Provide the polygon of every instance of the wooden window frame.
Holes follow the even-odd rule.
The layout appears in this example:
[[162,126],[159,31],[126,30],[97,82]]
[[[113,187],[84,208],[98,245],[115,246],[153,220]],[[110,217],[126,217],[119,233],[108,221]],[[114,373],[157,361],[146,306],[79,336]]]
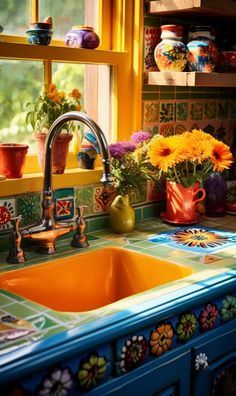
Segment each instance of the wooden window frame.
[[[142,123],[141,108],[142,66],[143,15],[143,1],[135,0],[98,0],[99,18],[97,30],[101,41],[99,48],[95,50],[69,48],[65,46],[62,40],[52,40],[50,46],[29,45],[25,37],[5,35],[1,34],[0,49],[0,58],[8,60],[12,59],[25,60],[41,60],[44,64],[44,84],[50,84],[52,76],[52,62],[65,62],[104,65],[112,66],[113,80],[111,98],[111,118],[112,140],[128,140],[132,132],[141,128]],[[21,179],[12,181],[8,180],[1,182],[2,188],[0,192],[0,196],[10,195],[13,189],[15,194],[26,191],[39,191],[42,184],[42,175],[37,166],[36,156],[32,155],[28,157],[29,168],[26,163],[25,176]],[[60,188],[67,185],[73,185],[75,179],[77,184],[88,184],[99,181],[100,169],[87,172],[80,169],[68,169],[63,176],[56,177],[56,187]],[[38,0],[31,0],[31,9],[30,20],[36,20],[38,15]],[[77,164],[75,158],[69,157],[69,168],[76,168]],[[32,175],[32,166],[34,171]]]

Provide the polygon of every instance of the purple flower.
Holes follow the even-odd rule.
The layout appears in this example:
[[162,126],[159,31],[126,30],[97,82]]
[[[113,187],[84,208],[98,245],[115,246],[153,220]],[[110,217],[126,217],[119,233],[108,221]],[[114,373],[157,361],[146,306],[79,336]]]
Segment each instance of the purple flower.
[[109,148],[111,157],[116,158],[114,159],[121,160],[124,156],[125,154],[133,152],[135,150],[136,146],[130,142],[118,142],[116,143],[110,144]]
[[131,142],[136,145],[143,143],[151,139],[151,137],[152,137],[150,133],[145,131],[137,131],[139,132],[134,132],[131,137]]

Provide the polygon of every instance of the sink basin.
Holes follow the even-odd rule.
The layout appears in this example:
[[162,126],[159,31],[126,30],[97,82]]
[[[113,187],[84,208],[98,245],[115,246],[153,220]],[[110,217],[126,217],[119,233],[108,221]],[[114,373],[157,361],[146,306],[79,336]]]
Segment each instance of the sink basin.
[[47,262],[31,266],[27,268],[10,271],[0,275],[0,288],[14,293],[52,309],[59,311],[81,312],[96,309],[117,301],[124,298],[150,289],[163,284],[188,276],[193,272],[192,268],[186,266],[173,263],[144,254],[115,247],[108,247],[94,251],[82,253],[73,256],[57,259]]

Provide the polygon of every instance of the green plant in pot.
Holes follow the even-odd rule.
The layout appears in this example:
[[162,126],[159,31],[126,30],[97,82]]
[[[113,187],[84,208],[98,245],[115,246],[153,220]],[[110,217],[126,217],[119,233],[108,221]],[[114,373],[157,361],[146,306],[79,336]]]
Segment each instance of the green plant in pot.
[[[55,84],[50,84],[49,88],[44,88],[37,98],[34,104],[28,104],[31,108],[26,117],[26,122],[31,124],[34,132],[34,137],[37,143],[38,157],[39,163],[42,171],[44,167],[45,147],[45,143],[48,131],[53,122],[61,115],[70,111],[81,111],[81,94],[78,89],[74,89],[68,95],[63,91],[58,91]],[[74,135],[78,141],[81,141],[81,136],[77,127],[71,122],[63,125],[62,129],[55,142],[53,152],[53,173],[59,174],[63,173],[66,165],[66,161],[70,143]]]

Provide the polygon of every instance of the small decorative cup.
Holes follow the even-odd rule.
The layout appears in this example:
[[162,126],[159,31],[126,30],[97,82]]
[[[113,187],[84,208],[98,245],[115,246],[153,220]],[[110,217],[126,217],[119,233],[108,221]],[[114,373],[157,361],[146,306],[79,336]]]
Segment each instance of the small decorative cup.
[[81,48],[94,49],[98,47],[100,43],[100,40],[98,36],[94,31],[93,27],[81,25],[77,26],[73,26],[71,30],[67,33],[64,40],[66,45],[72,47],[77,48]]
[[2,174],[8,178],[21,178],[23,174],[23,170],[25,162],[27,151],[28,153],[28,145],[22,144],[6,143],[2,143],[4,144],[0,144],[0,173]]

